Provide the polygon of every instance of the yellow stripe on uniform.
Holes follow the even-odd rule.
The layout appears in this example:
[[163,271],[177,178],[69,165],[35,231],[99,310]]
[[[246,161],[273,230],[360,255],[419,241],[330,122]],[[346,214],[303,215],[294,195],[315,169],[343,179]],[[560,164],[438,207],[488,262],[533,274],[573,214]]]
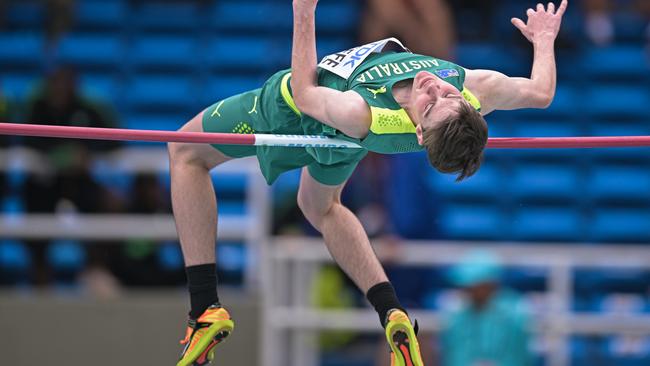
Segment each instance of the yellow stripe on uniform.
[[461,93],[465,100],[470,103],[471,106],[475,108],[475,110],[480,111],[481,109],[481,104],[477,97],[468,89],[464,88]]
[[416,129],[415,125],[413,123],[404,109],[395,110],[384,108],[375,107],[371,106],[372,124],[371,122],[370,130],[375,134],[392,134],[415,133]]
[[283,78],[281,82],[281,94],[285,102],[297,115],[301,115],[301,113],[296,106],[292,96],[289,90],[289,78],[291,77],[291,73],[287,73]]

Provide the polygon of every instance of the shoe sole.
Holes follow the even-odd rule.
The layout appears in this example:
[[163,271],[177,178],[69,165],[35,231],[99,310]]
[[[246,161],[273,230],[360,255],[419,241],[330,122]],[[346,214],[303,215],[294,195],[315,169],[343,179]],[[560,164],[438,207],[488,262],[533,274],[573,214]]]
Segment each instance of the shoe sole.
[[[176,366],[187,366],[204,365],[207,363],[195,363],[205,352],[208,356],[206,360],[208,362],[213,358],[214,348],[216,345],[222,343],[232,332],[234,328],[234,322],[231,320],[217,321],[209,327],[206,334],[198,341],[189,357],[185,357],[176,364]],[[218,341],[211,346],[211,343],[215,341]],[[202,350],[199,353],[198,350]]]
[[413,328],[409,325],[401,323],[389,323],[386,330],[387,340],[394,355],[395,359],[395,366],[424,366],[423,362],[420,355],[418,342]]

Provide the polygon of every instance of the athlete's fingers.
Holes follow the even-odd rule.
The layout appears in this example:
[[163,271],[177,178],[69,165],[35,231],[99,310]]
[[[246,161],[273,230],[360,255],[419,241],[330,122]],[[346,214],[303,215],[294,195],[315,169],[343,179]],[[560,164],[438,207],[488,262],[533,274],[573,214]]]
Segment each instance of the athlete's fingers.
[[537,11],[540,12],[544,12],[545,10],[544,5],[542,3],[538,3],[537,6]]
[[526,25],[525,24],[521,19],[517,18],[512,18],[511,21],[512,24],[522,32],[525,32]]
[[548,13],[553,14],[555,13],[555,6],[553,2],[549,2],[547,8]]
[[527,13],[526,13],[528,17],[530,17],[534,15],[535,11],[532,9],[530,7],[527,11]]
[[562,1],[556,13],[557,16],[563,16],[568,6],[568,0],[562,0]]

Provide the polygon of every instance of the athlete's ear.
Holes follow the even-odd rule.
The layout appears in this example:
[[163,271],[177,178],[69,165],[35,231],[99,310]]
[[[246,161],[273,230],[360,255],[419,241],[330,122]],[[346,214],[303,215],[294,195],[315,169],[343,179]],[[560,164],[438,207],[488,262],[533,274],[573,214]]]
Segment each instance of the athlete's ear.
[[421,124],[418,124],[416,127],[416,135],[418,143],[418,144],[422,146],[423,144],[423,130]]

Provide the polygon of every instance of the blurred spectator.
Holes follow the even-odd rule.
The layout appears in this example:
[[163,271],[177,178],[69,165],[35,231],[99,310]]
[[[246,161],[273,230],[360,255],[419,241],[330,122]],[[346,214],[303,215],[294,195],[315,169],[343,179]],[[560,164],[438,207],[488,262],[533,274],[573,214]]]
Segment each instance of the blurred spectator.
[[585,14],[585,32],[590,41],[597,45],[603,46],[612,42],[615,35],[615,30],[611,15],[613,8],[612,3],[608,0],[584,0],[583,3]]
[[522,366],[532,365],[533,361],[529,348],[529,323],[521,301],[518,295],[501,287],[499,283],[501,269],[498,259],[489,252],[473,252],[464,258],[461,263],[452,269],[451,276],[454,283],[461,288],[463,298],[461,303],[446,315],[441,338],[442,364],[446,366]]
[[73,10],[76,0],[46,0],[46,14],[47,14],[45,27],[47,36],[51,41],[55,41],[67,31],[71,27],[73,20]]
[[[184,274],[181,267],[179,274],[164,273],[161,269],[156,255],[161,245],[152,239],[131,239],[120,247],[120,252],[115,261],[115,271],[122,282],[128,286],[153,286],[184,282]],[[135,178],[128,200],[128,214],[166,214],[172,212],[168,198],[168,193],[164,191],[157,177],[152,174],[138,174]]]
[[404,45],[414,52],[446,59],[452,58],[452,53],[455,37],[453,19],[446,0],[367,0],[365,10],[362,16],[362,25],[360,37],[362,42],[370,42],[389,37],[396,37],[402,41]]
[[[116,196],[96,182],[91,173],[92,153],[102,151],[119,146],[118,142],[101,142],[85,140],[42,138],[25,138],[23,142],[27,146],[42,153],[47,170],[38,174],[30,175],[26,180],[23,191],[25,205],[28,212],[56,213],[60,214],[117,212],[122,205]],[[77,89],[76,72],[67,66],[55,70],[48,75],[42,88],[28,104],[26,110],[26,123],[97,127],[111,127],[115,122],[96,105],[84,98]],[[36,274],[36,282],[42,284],[51,282],[51,274],[45,262],[46,243],[33,243]],[[91,244],[88,248],[91,267],[95,270],[106,267],[106,255],[93,253],[102,250],[97,246]]]
[[[54,70],[46,77],[44,85],[28,104],[26,122],[34,124],[50,124],[86,127],[115,127],[116,123],[113,113],[109,112],[110,108],[97,101],[92,101],[81,94],[78,88],[77,73],[72,67],[64,66]],[[68,147],[72,145],[82,146],[91,151],[102,151],[120,146],[120,142],[112,141],[72,140],[44,138],[25,138],[25,144],[49,153],[54,149],[64,146]]]
[[599,0],[583,0],[583,6],[585,14],[585,32],[589,40],[596,45],[601,46],[605,46],[614,42],[618,30],[613,18],[615,13],[625,13],[634,14],[641,17],[648,23],[646,27],[644,36],[646,41],[650,42],[650,1],[644,0],[625,1]]
[[[489,1],[481,0],[449,0],[450,5],[457,25],[456,30],[458,33],[458,37],[462,42],[471,41],[478,41],[483,42],[495,38],[494,22],[494,18],[503,2],[502,0],[493,0]],[[500,41],[503,41],[503,35],[496,35]]]

